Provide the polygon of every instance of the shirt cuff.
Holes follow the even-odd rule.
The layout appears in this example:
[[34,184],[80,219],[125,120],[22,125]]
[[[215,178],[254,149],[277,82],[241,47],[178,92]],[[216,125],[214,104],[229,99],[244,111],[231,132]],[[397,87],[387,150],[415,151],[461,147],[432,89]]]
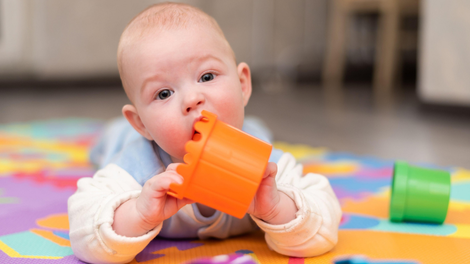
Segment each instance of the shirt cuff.
[[117,234],[113,229],[112,226],[114,219],[115,210],[122,204],[131,199],[136,198],[140,195],[141,191],[138,190],[126,192],[119,195],[107,202],[101,212],[95,220],[94,227],[95,236],[98,237],[100,243],[109,254],[123,257],[128,256],[133,258],[147,246],[150,241],[158,235],[162,227],[162,223],[144,235],[137,237],[128,237]]
[[261,229],[266,232],[266,239],[271,248],[287,248],[301,244],[312,238],[312,236],[316,234],[322,225],[322,217],[318,213],[317,205],[311,202],[309,204],[301,190],[289,184],[278,184],[278,190],[290,197],[295,203],[298,210],[296,214],[296,218],[286,224],[276,225],[269,224],[258,218],[251,216],[252,218]]

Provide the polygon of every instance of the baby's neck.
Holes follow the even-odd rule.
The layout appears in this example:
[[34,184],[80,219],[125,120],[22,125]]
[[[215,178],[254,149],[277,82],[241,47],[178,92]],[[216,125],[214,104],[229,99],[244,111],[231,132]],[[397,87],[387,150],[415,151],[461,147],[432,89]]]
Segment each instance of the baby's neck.
[[206,206],[202,204],[196,203],[196,204],[201,215],[205,217],[209,217],[213,215],[214,214],[216,210],[207,206]]
[[175,163],[184,163],[184,160],[179,159],[172,156],[170,156],[172,162]]

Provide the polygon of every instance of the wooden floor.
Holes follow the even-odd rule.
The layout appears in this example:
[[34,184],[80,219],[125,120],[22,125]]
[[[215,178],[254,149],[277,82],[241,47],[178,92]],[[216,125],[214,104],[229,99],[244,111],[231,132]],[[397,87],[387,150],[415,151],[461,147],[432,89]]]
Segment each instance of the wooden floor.
[[[325,94],[319,85],[296,85],[290,88],[278,89],[255,89],[246,110],[246,114],[261,118],[273,132],[275,139],[295,144],[299,143],[317,147],[325,147],[333,151],[342,151],[388,159],[402,159],[416,163],[429,163],[446,166],[458,166],[470,169],[470,113],[468,109],[452,111],[423,107],[413,91],[403,92],[393,98],[374,98],[368,86],[349,86],[344,88],[342,93]],[[128,102],[119,85],[61,85],[56,85],[52,88],[32,84],[27,87],[5,87],[0,89],[0,124],[57,118],[78,117],[109,119],[120,115],[122,105]]]

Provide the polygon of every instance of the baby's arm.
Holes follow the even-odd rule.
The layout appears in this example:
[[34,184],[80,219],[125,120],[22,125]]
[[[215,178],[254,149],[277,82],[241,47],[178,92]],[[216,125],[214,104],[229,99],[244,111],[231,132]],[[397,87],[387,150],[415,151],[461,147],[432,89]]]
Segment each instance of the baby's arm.
[[165,220],[172,216],[182,207],[192,202],[187,199],[178,199],[166,194],[171,183],[183,184],[183,177],[176,173],[176,168],[178,164],[174,163],[167,167],[166,171],[149,179],[144,185],[140,196],[129,200],[116,209],[114,219],[113,228],[117,234],[129,237],[137,237],[145,234],[161,224]]
[[[332,249],[337,244],[338,228],[342,215],[339,203],[328,181],[324,176],[310,173],[302,177],[303,169],[301,165],[297,164],[295,158],[290,153],[285,153],[278,162],[278,171],[276,177],[277,189],[285,195],[291,198],[295,204],[295,219],[285,224],[274,224],[271,222],[267,223],[256,217],[252,217],[261,229],[265,231],[265,238],[269,246],[275,251],[284,255],[299,257],[308,257],[320,255]],[[286,208],[288,213],[290,212],[289,208]]]
[[[68,201],[68,208],[70,227],[70,237],[71,245],[75,255],[81,260],[92,263],[126,263],[134,259],[137,254],[142,251],[151,240],[160,232],[162,224],[157,225],[154,229],[149,231],[138,237],[127,236],[118,234],[113,228],[113,225],[120,225],[126,222],[114,223],[115,217],[115,211],[119,208],[120,213],[124,212],[122,205],[131,205],[130,201],[136,201],[142,194],[142,186],[136,182],[134,178],[118,166],[112,164],[95,173],[94,178],[84,178],[79,180],[77,184],[78,188],[76,193],[71,196]],[[121,225],[120,232],[134,232],[137,230],[126,230]],[[142,224],[143,229],[149,228]],[[118,217],[118,221],[125,220]],[[132,229],[131,225],[127,225]]]
[[284,193],[278,191],[275,178],[277,173],[277,166],[274,162],[269,162],[266,169],[259,187],[253,200],[248,209],[247,213],[272,225],[276,225],[285,224],[295,219],[297,210],[294,200],[292,199]]

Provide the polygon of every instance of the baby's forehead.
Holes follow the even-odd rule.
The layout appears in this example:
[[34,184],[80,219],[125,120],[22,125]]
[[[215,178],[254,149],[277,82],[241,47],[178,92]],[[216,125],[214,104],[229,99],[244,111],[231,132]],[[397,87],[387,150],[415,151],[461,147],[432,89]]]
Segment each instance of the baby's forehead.
[[166,12],[155,10],[150,11],[146,10],[135,18],[125,29],[121,37],[118,50],[118,61],[120,61],[123,54],[128,48],[132,49],[144,43],[158,39],[161,33],[170,34],[179,34],[186,31],[187,32],[196,30],[201,33],[218,37],[211,39],[216,39],[217,42],[221,41],[223,45],[231,49],[222,31],[214,19],[201,11],[192,11],[192,13],[170,12],[166,11]]
[[[192,23],[181,23],[181,22],[163,25],[159,22],[155,22],[142,21],[137,24],[129,26],[126,38],[121,39],[120,50],[118,56],[118,60],[138,59],[130,54],[136,54],[132,51],[138,51],[143,46],[157,47],[162,39],[166,39],[170,35],[177,36],[172,39],[178,39],[185,44],[187,40],[184,35],[196,32],[199,37],[207,36],[204,41],[212,41],[211,43],[216,46],[223,49],[226,54],[232,58],[236,63],[235,55],[224,35],[217,24],[213,24],[209,21],[203,20]],[[123,55],[126,53],[131,56]]]

